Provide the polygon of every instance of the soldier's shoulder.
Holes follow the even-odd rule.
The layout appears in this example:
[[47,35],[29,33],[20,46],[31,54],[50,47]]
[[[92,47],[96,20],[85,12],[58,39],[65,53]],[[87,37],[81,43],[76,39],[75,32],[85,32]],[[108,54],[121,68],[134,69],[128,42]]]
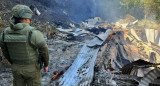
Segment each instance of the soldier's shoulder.
[[36,36],[41,35],[42,34],[40,30],[36,29],[34,29],[33,31],[32,29],[32,34]]
[[[33,30],[32,33],[31,39],[33,39],[33,41],[40,41],[43,40],[43,33],[41,31],[37,30]],[[35,39],[36,39],[37,40],[35,40]]]
[[35,28],[35,29],[32,30],[33,33],[41,33],[41,31],[40,30]]
[[38,28],[31,26],[26,27],[33,30],[31,31],[40,31]]
[[26,27],[29,28],[32,33],[32,36],[37,36],[42,34],[40,30],[35,27],[31,26]]
[[11,28],[9,27],[6,28],[2,31],[6,32],[7,30],[11,30]]
[[35,30],[36,28],[32,26],[29,26],[25,27],[25,30]]

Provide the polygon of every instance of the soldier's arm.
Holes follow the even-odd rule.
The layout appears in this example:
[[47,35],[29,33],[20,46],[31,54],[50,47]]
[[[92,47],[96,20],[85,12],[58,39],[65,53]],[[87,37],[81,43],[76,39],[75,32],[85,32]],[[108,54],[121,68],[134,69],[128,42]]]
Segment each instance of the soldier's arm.
[[33,43],[38,49],[40,57],[41,55],[42,61],[44,61],[44,67],[48,67],[49,58],[48,47],[44,38],[41,32],[37,30],[36,30],[32,32],[31,41],[32,45]]
[[0,36],[0,46],[2,50],[4,56],[12,65],[12,62],[10,58],[6,44],[3,42],[3,35],[4,37],[3,31]]

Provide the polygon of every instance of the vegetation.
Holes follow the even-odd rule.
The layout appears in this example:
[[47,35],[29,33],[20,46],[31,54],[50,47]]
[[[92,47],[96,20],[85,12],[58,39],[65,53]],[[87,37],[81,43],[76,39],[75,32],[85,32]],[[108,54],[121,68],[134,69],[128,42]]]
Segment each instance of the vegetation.
[[11,11],[6,9],[6,2],[4,0],[1,4],[0,2],[0,8],[1,6],[0,11],[0,34],[3,30],[3,29],[7,27],[8,25],[9,27],[9,20],[6,18],[9,18],[9,14]]
[[123,11],[125,15],[128,14],[132,15],[133,16],[137,19],[139,19],[138,24],[138,25],[143,26],[150,28],[158,29],[160,25],[159,26],[160,22],[160,0],[116,0],[120,3],[121,7],[120,9]]
[[121,9],[124,13],[125,14],[129,14],[139,19],[143,19],[144,15],[144,7],[141,3],[141,0],[120,0]]
[[122,9],[125,9],[126,14],[132,14],[130,15],[134,16],[139,19],[142,18],[148,19],[151,20],[157,20],[159,23],[160,19],[160,0],[120,0],[120,3],[122,7]]
[[157,23],[155,20],[150,21],[152,20],[140,20],[139,22],[138,20],[138,25],[147,27],[148,28],[155,29],[159,29],[160,25],[158,24]]
[[54,38],[55,36],[56,34],[57,36],[57,31],[55,29],[55,25],[51,23],[48,21],[46,21],[42,23],[39,21],[37,20],[39,19],[34,19],[32,25],[33,26],[35,27],[42,32],[45,33],[47,38],[50,39]]

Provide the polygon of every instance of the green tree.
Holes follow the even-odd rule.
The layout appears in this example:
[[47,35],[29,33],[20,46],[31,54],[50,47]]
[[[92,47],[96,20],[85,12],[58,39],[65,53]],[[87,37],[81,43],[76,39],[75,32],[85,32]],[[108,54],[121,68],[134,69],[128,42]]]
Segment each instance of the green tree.
[[142,3],[141,4],[141,0],[120,0],[121,10],[123,10],[125,14],[130,14],[135,17],[139,19],[142,19],[144,16],[144,7]]
[[134,16],[139,19],[144,17],[149,19],[156,20],[160,21],[160,0],[120,0],[120,3],[122,7],[122,9],[124,9],[126,14],[132,14],[130,15]]
[[152,17],[156,20],[160,21],[160,0],[142,0],[142,2],[140,2],[144,5],[145,11],[146,18],[147,17],[151,17],[149,16],[155,15]]

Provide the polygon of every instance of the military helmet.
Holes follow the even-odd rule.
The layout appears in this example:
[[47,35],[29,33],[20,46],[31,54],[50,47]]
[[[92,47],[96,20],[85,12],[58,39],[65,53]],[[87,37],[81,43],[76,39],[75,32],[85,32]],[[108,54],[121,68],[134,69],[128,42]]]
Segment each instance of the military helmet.
[[31,18],[33,14],[32,10],[27,6],[25,5],[17,5],[13,7],[11,12],[13,17],[20,18],[27,18],[31,19]]

